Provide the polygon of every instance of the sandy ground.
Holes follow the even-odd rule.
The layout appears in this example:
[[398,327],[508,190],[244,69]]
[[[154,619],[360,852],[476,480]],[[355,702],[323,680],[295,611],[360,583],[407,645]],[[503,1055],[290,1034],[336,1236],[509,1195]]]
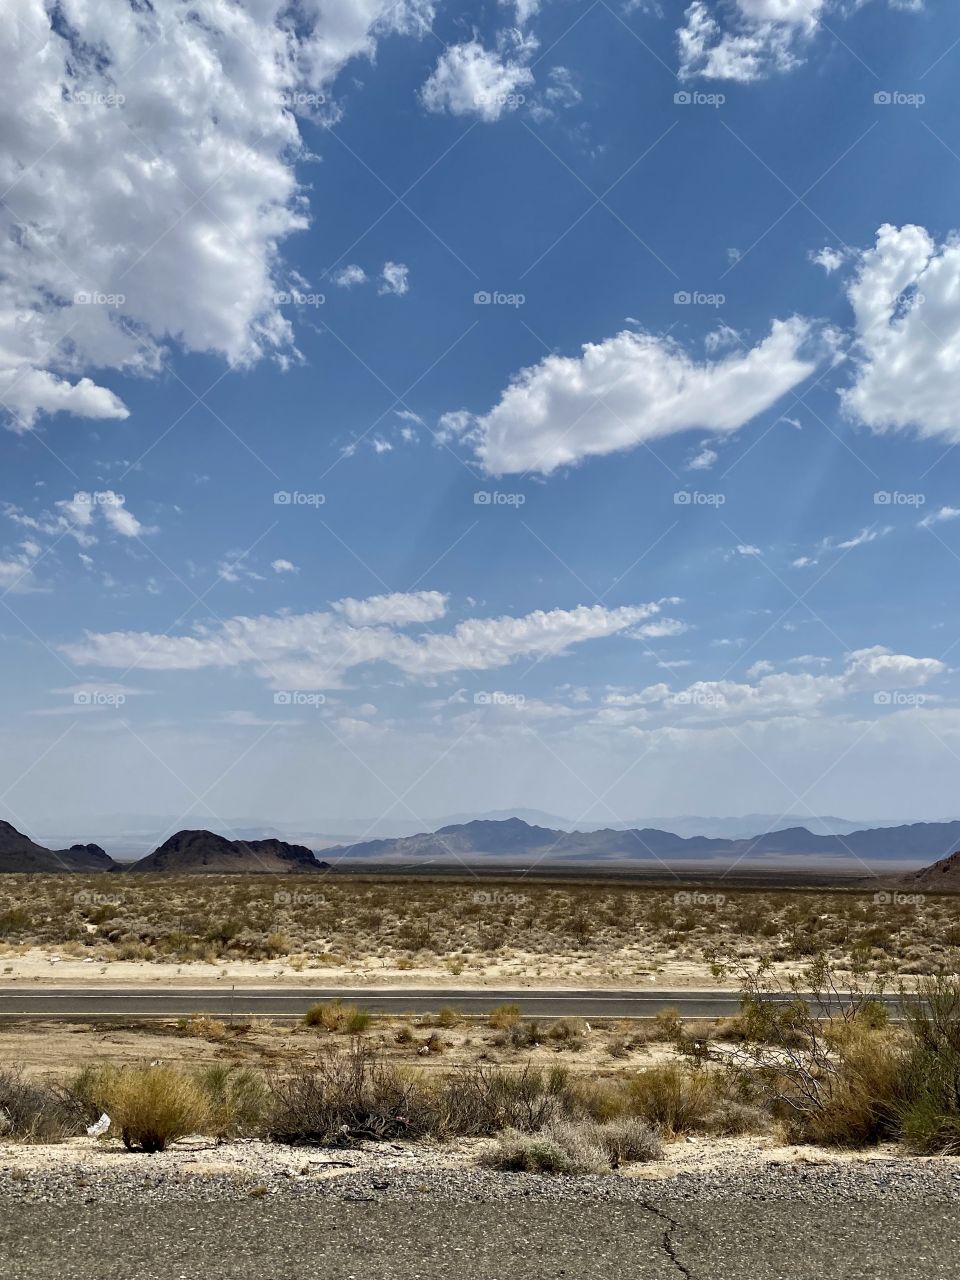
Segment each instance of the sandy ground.
[[[347,1047],[350,1038],[285,1021],[254,1020],[245,1028],[228,1029],[219,1039],[191,1032],[174,1020],[71,1022],[56,1020],[0,1021],[0,1068],[14,1068],[33,1077],[63,1078],[93,1064],[123,1065],[157,1061],[195,1066],[218,1062],[270,1069],[293,1065],[310,1065],[320,1054]],[[436,1027],[429,1018],[398,1017],[378,1019],[363,1039],[387,1058],[422,1071],[445,1071],[479,1061],[513,1063],[530,1061],[535,1065],[551,1066],[561,1062],[573,1071],[600,1074],[642,1068],[676,1055],[672,1046],[656,1040],[633,1049],[626,1058],[612,1058],[607,1047],[618,1035],[636,1033],[636,1024],[610,1018],[594,1025],[575,1019],[582,1028],[582,1049],[559,1049],[549,1041],[533,1048],[501,1048],[495,1044],[498,1033],[480,1016],[437,1031],[444,1044],[443,1053],[423,1055],[419,1051]],[[403,1026],[413,1032],[411,1043],[398,1044],[395,1033]]]
[[[706,964],[666,956],[656,967],[636,967],[625,955],[587,962],[578,957],[545,957],[516,952],[481,969],[474,965],[457,975],[442,965],[419,964],[402,970],[374,957],[347,967],[290,964],[289,960],[177,964],[164,962],[77,959],[60,951],[35,948],[10,949],[0,956],[0,986],[21,984],[65,986],[143,987],[148,985],[194,987],[219,985],[260,986],[431,987],[442,989],[483,989],[488,987],[602,989],[634,990],[648,985],[663,989],[736,989],[739,983],[734,975],[718,982]],[[784,977],[799,970],[797,965],[775,965],[772,972]]]
[[[176,1173],[200,1178],[227,1175],[257,1183],[277,1178],[330,1178],[360,1170],[462,1168],[475,1166],[480,1155],[496,1144],[494,1139],[463,1139],[448,1143],[366,1143],[351,1149],[292,1148],[251,1139],[217,1143],[205,1138],[184,1139],[156,1156],[127,1151],[117,1139],[100,1139],[81,1137],[57,1144],[0,1143],[0,1169],[28,1179],[31,1173],[62,1169],[94,1181],[99,1173],[120,1169],[134,1173]],[[690,1172],[718,1172],[786,1165],[816,1167],[867,1165],[903,1157],[900,1149],[891,1143],[856,1152],[783,1144],[773,1137],[742,1136],[736,1137],[693,1137],[667,1144],[663,1161],[628,1166],[619,1176],[660,1182]],[[937,1157],[934,1162],[960,1171],[960,1157]]]

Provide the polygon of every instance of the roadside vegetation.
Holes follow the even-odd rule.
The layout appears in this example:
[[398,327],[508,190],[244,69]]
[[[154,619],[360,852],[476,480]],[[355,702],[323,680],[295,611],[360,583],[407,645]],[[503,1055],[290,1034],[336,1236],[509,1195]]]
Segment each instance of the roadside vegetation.
[[704,892],[590,880],[555,882],[533,879],[376,876],[133,876],[97,875],[7,875],[0,877],[0,971],[32,947],[56,952],[62,959],[177,965],[271,963],[291,972],[318,970],[372,974],[444,974],[470,981],[494,974],[550,979],[561,975],[614,982],[683,966],[705,973],[717,952],[742,961],[795,969],[822,954],[836,970],[930,977],[949,964],[960,946],[960,896],[886,893],[873,884],[861,890],[773,890],[704,885]]
[[[744,975],[739,1015],[711,1028],[688,1025],[667,1009],[643,1042],[669,1046],[670,1056],[639,1066],[622,1067],[614,1054],[604,1072],[571,1069],[583,1050],[571,1047],[584,1034],[566,1018],[542,1026],[507,1007],[489,1016],[484,1033],[503,1040],[504,1061],[425,1067],[392,1058],[350,1007],[336,1002],[310,1010],[300,1030],[315,1040],[308,1059],[259,1070],[227,1061],[201,1067],[165,1063],[91,1067],[61,1084],[32,1081],[15,1072],[0,1072],[0,1137],[44,1143],[81,1135],[104,1113],[111,1118],[105,1141],[120,1139],[128,1149],[155,1153],[192,1133],[218,1140],[247,1136],[293,1145],[347,1146],[368,1141],[483,1139],[480,1162],[502,1170],[594,1174],[661,1157],[664,1144],[695,1134],[768,1133],[790,1142],[857,1148],[892,1141],[914,1155],[960,1154],[960,978],[943,973],[922,982],[919,992],[900,991],[892,1022],[882,980],[844,981],[820,958],[801,976],[785,984],[762,969]],[[432,1056],[430,1041],[463,1019],[450,1008],[433,1017],[423,1040],[413,1039],[417,1057]],[[534,1045],[553,1060],[533,1062]],[[799,998],[799,991],[813,991],[812,1002]]]

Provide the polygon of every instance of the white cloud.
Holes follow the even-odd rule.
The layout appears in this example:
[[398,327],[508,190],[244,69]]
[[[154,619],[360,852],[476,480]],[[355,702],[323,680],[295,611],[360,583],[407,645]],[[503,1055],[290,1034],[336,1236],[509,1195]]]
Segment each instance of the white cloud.
[[523,26],[538,13],[540,8],[540,0],[499,0],[501,7],[514,9],[517,26]]
[[848,255],[845,250],[840,250],[829,247],[825,247],[810,254],[810,260],[823,268],[828,275],[839,269],[847,259]]
[[113,531],[125,537],[138,537],[146,531],[141,523],[125,506],[125,499],[110,490],[97,494],[99,501],[98,506],[104,518]]
[[[789,71],[801,63],[826,14],[839,20],[852,8],[856,8],[867,0],[848,6],[841,0],[722,0],[694,0],[685,13],[685,24],[677,33],[680,56],[679,74],[682,79],[697,76],[743,82],[751,82],[777,72]],[[888,0],[891,8],[918,10],[922,7],[922,0]]]
[[33,564],[40,554],[41,549],[37,543],[31,540],[25,540],[16,551],[8,552],[6,557],[0,557],[0,590],[3,594],[12,593],[24,593],[35,589],[35,582],[33,574]]
[[742,557],[762,557],[762,550],[758,547],[751,544],[738,544],[735,549],[737,554]]
[[948,506],[943,506],[937,512],[929,514],[918,522],[920,527],[928,528],[938,523],[948,522],[960,518],[960,509]]
[[828,550],[838,550],[845,551],[857,548],[864,545],[868,545],[892,532],[892,526],[885,526],[879,527],[875,526],[862,529],[855,535],[847,539],[839,541],[828,538],[822,540],[820,547],[821,551]]
[[571,109],[582,101],[582,94],[574,82],[573,73],[565,66],[559,65],[550,69],[547,75],[547,81],[542,93],[533,100],[530,106],[530,112],[535,121],[539,123],[555,118],[558,111]]
[[550,355],[517,375],[490,412],[476,417],[463,409],[442,415],[439,437],[466,436],[489,474],[528,471],[547,473],[585,458],[625,450],[660,437],[695,428],[720,432],[735,430],[771,406],[813,371],[816,361],[801,353],[812,331],[806,321],[795,317],[773,323],[770,335],[750,350],[703,362],[693,361],[680,346],[667,339],[626,330],[602,342],[585,344],[580,357]]
[[409,291],[409,268],[404,264],[388,261],[383,266],[381,276],[381,283],[378,291],[381,295],[388,294],[402,296]]
[[331,607],[352,625],[361,626],[384,624],[396,626],[414,623],[429,623],[446,615],[448,598],[445,594],[435,591],[422,591],[411,593],[393,593],[371,597],[362,600],[348,598],[335,602]]
[[495,51],[485,49],[476,39],[447,48],[440,57],[434,70],[421,89],[421,100],[428,111],[440,113],[447,112],[457,116],[476,115],[488,124],[499,120],[504,113],[514,110],[524,102],[523,90],[534,84],[533,74],[522,61],[535,46],[535,42],[522,42],[512,51],[505,45]]
[[98,516],[113,532],[125,537],[138,537],[155,531],[143,525],[125,505],[125,498],[111,490],[97,491],[78,491],[70,498],[55,502],[56,511],[42,511],[35,517],[11,504],[4,506],[4,513],[12,522],[37,533],[57,539],[65,535],[72,536],[83,548],[95,545]]
[[270,566],[276,574],[295,573],[299,573],[299,568],[294,563],[287,559],[280,558],[272,561]]
[[704,444],[686,463],[686,469],[695,471],[708,470],[712,468],[718,459],[718,454],[716,450]]
[[855,356],[857,372],[854,384],[840,394],[846,413],[877,431],[913,428],[923,437],[940,436],[952,442],[960,441],[960,239],[952,236],[939,246],[922,226],[908,225],[899,228],[886,224],[879,229],[874,247],[860,255],[858,270],[847,291],[855,316],[856,337]]
[[87,633],[83,639],[61,650],[76,664],[157,670],[250,669],[276,687],[303,689],[338,688],[347,672],[373,662],[386,662],[410,677],[424,679],[464,670],[483,671],[507,666],[516,659],[557,657],[579,643],[625,633],[659,613],[659,603],[608,609],[598,605],[536,612],[523,616],[465,620],[448,632],[410,636],[392,628],[443,616],[447,598],[434,591],[338,601],[331,612],[231,618],[217,627],[198,625],[189,636],[138,632]]
[[305,0],[296,6],[296,23],[283,0],[229,6],[220,0],[156,0],[151,4],[115,4],[105,0],[9,0],[0,29],[0,110],[9,123],[0,160],[0,185],[5,191],[0,226],[0,390],[13,429],[31,428],[40,414],[68,411],[88,417],[122,419],[128,412],[116,393],[94,380],[105,372],[147,373],[160,367],[165,346],[215,353],[239,365],[292,350],[293,334],[275,296],[279,248],[285,237],[307,223],[293,166],[302,149],[295,113],[314,111],[344,64],[352,57],[373,55],[378,37],[391,31],[421,32],[433,13],[426,0]]
[[[844,670],[838,675],[815,675],[808,672],[776,672],[768,661],[756,662],[748,672],[754,683],[745,683],[728,680],[698,681],[676,692],[662,682],[632,695],[618,695],[605,700],[617,706],[656,705],[665,713],[698,716],[716,715],[730,717],[815,712],[823,705],[857,694],[920,688],[948,669],[941,660],[893,653],[882,645],[849,652]],[[805,655],[799,662],[820,663],[820,659]]]
[[339,287],[349,288],[366,282],[367,278],[365,271],[359,266],[355,264],[349,264],[334,273],[332,282]]

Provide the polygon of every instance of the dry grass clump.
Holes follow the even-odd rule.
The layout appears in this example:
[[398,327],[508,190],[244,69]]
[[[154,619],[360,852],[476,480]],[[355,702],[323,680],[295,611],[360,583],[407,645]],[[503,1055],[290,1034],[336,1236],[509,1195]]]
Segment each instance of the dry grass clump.
[[272,1105],[270,1089],[262,1075],[247,1068],[216,1063],[200,1072],[199,1082],[205,1094],[209,1111],[209,1132],[219,1140],[235,1137],[260,1135],[263,1131]]
[[17,1071],[0,1070],[0,1137],[35,1143],[48,1142],[59,1142],[82,1133],[85,1125],[83,1111],[66,1092],[25,1080]]
[[628,1080],[629,1109],[668,1136],[678,1136],[704,1129],[715,1099],[713,1080],[706,1072],[692,1069],[676,1063],[666,1063],[647,1068]]
[[500,1171],[578,1175],[607,1173],[627,1162],[656,1160],[662,1158],[662,1146],[658,1134],[636,1119],[615,1121],[602,1125],[590,1120],[558,1120],[550,1122],[536,1133],[526,1133],[510,1128],[500,1135],[496,1149],[483,1156],[481,1162]]
[[105,1112],[111,1117],[112,1129],[118,1130],[127,1149],[154,1153],[162,1151],[174,1140],[196,1133],[209,1133],[214,1119],[211,1098],[196,1076],[176,1067],[161,1064],[157,1066],[108,1068],[83,1076],[76,1084],[76,1090],[93,1104],[92,1112]]
[[178,1030],[181,1035],[200,1038],[215,1042],[225,1039],[227,1032],[225,1022],[205,1014],[195,1014],[178,1022]]
[[491,1011],[488,1017],[488,1024],[491,1028],[499,1030],[509,1030],[517,1025],[521,1018],[521,1011],[518,1005],[510,1003],[504,1003]]
[[328,1002],[315,1004],[307,1011],[303,1018],[304,1024],[311,1027],[317,1027],[331,1032],[354,1035],[360,1034],[368,1029],[374,1021],[374,1014],[336,998]]

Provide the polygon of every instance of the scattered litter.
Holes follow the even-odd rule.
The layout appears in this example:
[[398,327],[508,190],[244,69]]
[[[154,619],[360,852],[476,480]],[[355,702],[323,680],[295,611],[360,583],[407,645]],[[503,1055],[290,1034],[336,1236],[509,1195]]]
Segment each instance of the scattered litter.
[[102,1113],[99,1119],[86,1130],[88,1136],[96,1138],[101,1136],[107,1132],[111,1124],[111,1119],[108,1114]]

